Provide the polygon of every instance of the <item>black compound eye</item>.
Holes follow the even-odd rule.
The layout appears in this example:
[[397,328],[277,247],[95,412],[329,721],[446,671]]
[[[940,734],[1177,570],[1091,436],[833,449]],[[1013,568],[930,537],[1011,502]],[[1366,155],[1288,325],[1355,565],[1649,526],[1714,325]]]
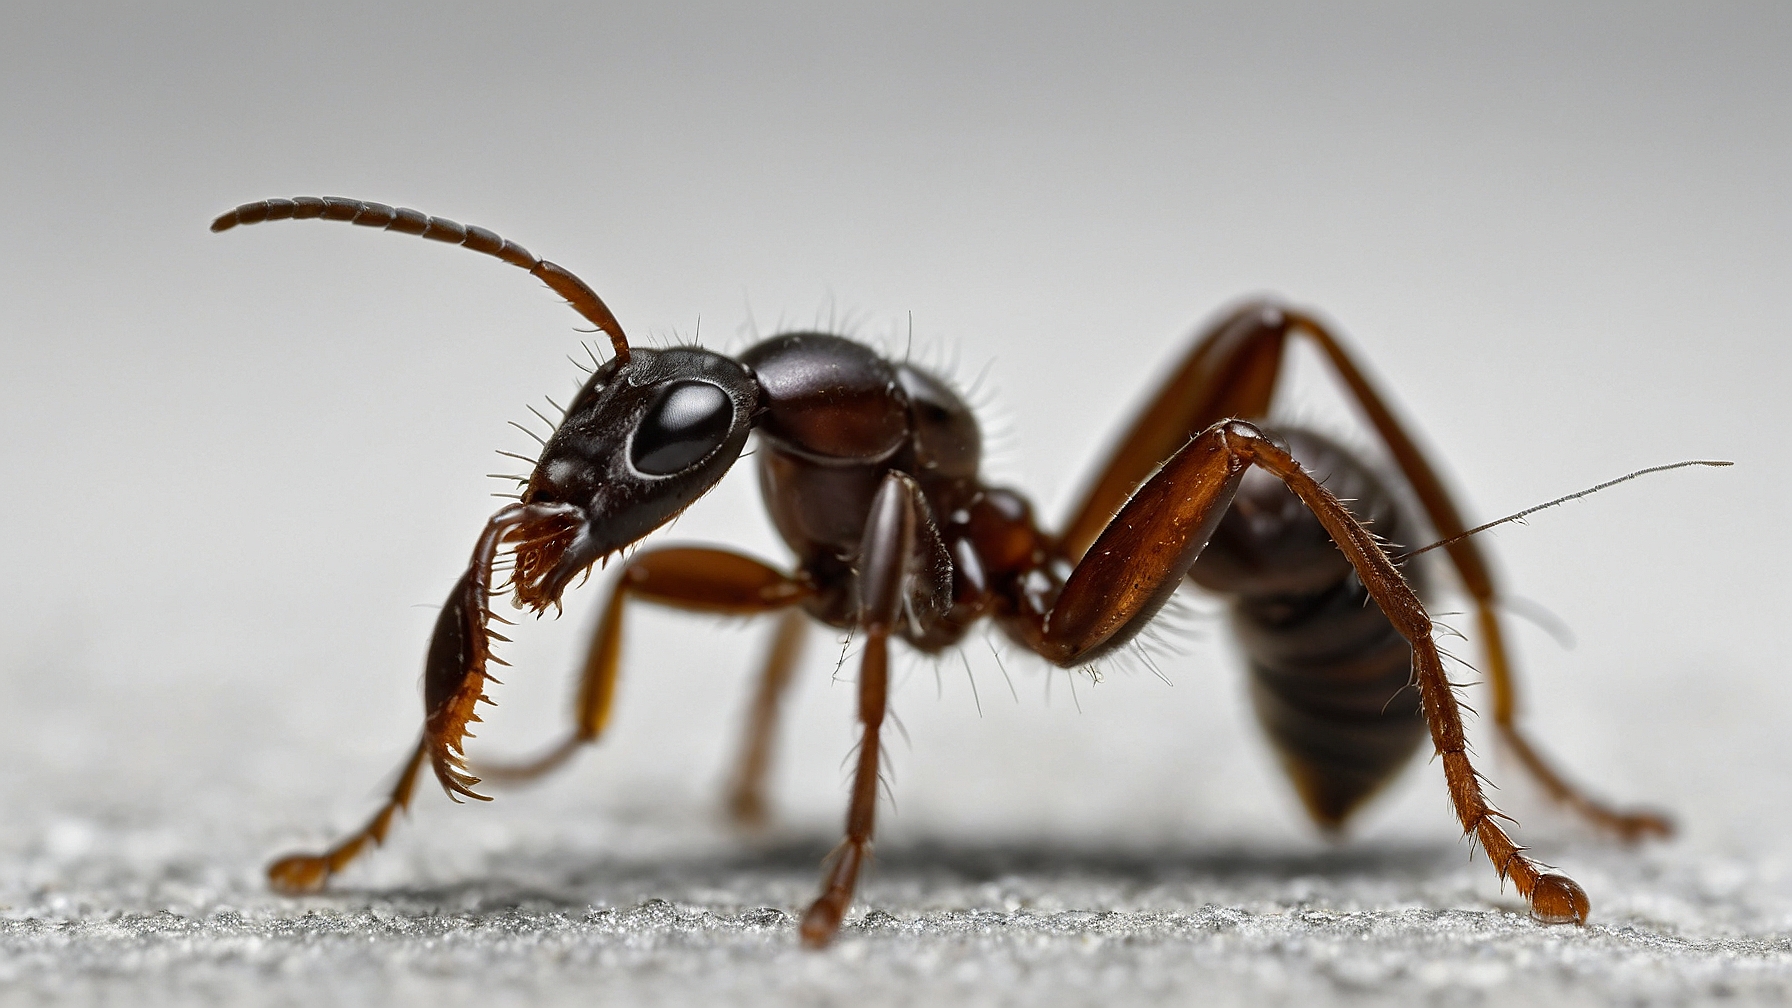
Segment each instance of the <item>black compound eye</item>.
[[688,380],[674,383],[663,390],[646,412],[632,442],[631,459],[636,470],[649,475],[670,475],[683,471],[710,454],[725,440],[731,430],[734,412],[732,400],[721,388],[707,382]]

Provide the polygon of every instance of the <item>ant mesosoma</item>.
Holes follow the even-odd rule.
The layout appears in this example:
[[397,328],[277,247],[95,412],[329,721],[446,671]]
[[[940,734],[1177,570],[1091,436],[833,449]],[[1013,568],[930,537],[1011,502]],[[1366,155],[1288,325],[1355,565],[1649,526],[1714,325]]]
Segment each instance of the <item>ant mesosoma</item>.
[[619,670],[624,611],[630,600],[727,615],[785,614],[760,683],[730,807],[744,821],[762,816],[761,787],[778,706],[808,617],[859,637],[858,746],[844,840],[825,865],[822,892],[801,919],[803,941],[824,946],[841,926],[872,843],[893,636],[928,654],[955,645],[978,620],[992,619],[1013,642],[1062,668],[1085,666],[1129,644],[1186,578],[1230,597],[1234,624],[1250,662],[1254,708],[1313,820],[1333,830],[1408,761],[1429,733],[1460,823],[1543,922],[1585,922],[1590,904],[1579,884],[1529,858],[1501,826],[1471,764],[1458,703],[1433,638],[1419,567],[1398,568],[1388,550],[1417,530],[1366,464],[1318,433],[1248,423],[1267,416],[1290,336],[1309,338],[1332,366],[1399,468],[1473,600],[1497,732],[1549,794],[1625,840],[1670,832],[1661,815],[1607,809],[1557,775],[1520,731],[1491,572],[1438,476],[1332,330],[1313,315],[1262,300],[1239,305],[1210,327],[1124,435],[1059,535],[1040,529],[1023,495],[981,482],[979,429],[971,410],[941,378],[834,334],[788,331],[757,343],[735,359],[699,347],[633,348],[604,302],[573,274],[488,231],[401,208],[342,198],[305,197],[248,203],[215,219],[212,231],[284,218],[338,220],[458,244],[529,270],[608,336],[615,355],[593,372],[542,449],[520,499],[491,517],[438,618],[426,661],[424,733],[383,806],[361,830],[322,854],[286,856],[267,870],[280,891],[312,891],[386,833],[427,762],[450,797],[480,798],[462,748],[493,663],[493,564],[510,550],[513,604],[542,614],[579,575],[673,519],[727,473],[756,432],[759,479],[774,526],[798,558],[790,572],[722,548],[640,549],[623,564],[589,648],[569,739],[535,764],[501,771],[512,779],[542,774],[603,733]]

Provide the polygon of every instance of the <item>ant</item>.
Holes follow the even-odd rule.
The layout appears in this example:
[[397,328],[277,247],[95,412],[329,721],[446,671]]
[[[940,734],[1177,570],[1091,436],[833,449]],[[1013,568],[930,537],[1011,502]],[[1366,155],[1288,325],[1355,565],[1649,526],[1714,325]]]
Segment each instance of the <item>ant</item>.
[[[324,853],[285,856],[267,869],[278,891],[313,891],[386,834],[427,764],[452,799],[483,799],[462,748],[497,659],[490,598],[508,587],[516,606],[543,614],[578,576],[669,522],[721,479],[756,433],[759,480],[774,526],[797,557],[790,571],[722,548],[676,547],[633,551],[611,589],[583,670],[570,736],[537,762],[487,774],[513,780],[542,775],[600,736],[609,718],[620,662],[624,609],[637,600],[707,614],[784,616],[762,674],[730,807],[743,822],[763,817],[762,787],[776,714],[809,618],[859,636],[858,747],[843,841],[824,865],[821,893],[800,920],[802,941],[824,947],[840,928],[872,845],[893,636],[930,655],[955,645],[977,621],[990,618],[1014,643],[1062,668],[1086,666],[1129,646],[1186,578],[1226,596],[1250,666],[1254,709],[1313,821],[1335,831],[1429,739],[1442,763],[1455,816],[1543,923],[1585,923],[1590,903],[1581,885],[1529,857],[1502,827],[1471,763],[1458,702],[1433,637],[1422,572],[1389,555],[1416,527],[1369,465],[1323,435],[1287,426],[1273,431],[1249,421],[1267,416],[1289,339],[1311,339],[1365,415],[1418,501],[1473,601],[1497,733],[1550,795],[1623,840],[1668,835],[1671,824],[1657,813],[1608,809],[1559,776],[1520,731],[1492,573],[1441,480],[1335,333],[1314,315],[1262,299],[1237,305],[1211,325],[1120,440],[1061,533],[1042,530],[1021,493],[981,482],[981,434],[971,408],[938,376],[837,335],[805,331],[776,334],[733,358],[698,347],[632,347],[606,304],[578,277],[487,230],[392,206],[342,198],[303,197],[247,203],[215,219],[212,231],[285,218],[346,221],[465,246],[530,271],[608,337],[614,354],[592,372],[541,451],[519,500],[492,515],[440,613],[426,659],[423,733],[381,809],[358,831]],[[509,586],[491,584],[502,553],[513,556]]]

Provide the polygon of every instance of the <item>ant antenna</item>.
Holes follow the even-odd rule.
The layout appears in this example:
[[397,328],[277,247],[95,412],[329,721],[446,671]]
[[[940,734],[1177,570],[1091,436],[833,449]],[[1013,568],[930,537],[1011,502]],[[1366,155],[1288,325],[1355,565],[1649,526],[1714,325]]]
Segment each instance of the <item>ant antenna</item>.
[[1587,496],[1645,475],[1691,466],[1723,467],[1734,465],[1731,461],[1709,460],[1689,460],[1670,464],[1648,467],[1553,500],[1527,508],[1516,513],[1476,527],[1459,534],[1407,552],[1393,558],[1394,563],[1400,563],[1410,558],[1441,547],[1446,547],[1482,532],[1509,522],[1520,522],[1526,517],[1536,512]]
[[216,218],[210,227],[213,233],[271,220],[308,219],[336,220],[408,234],[462,246],[495,257],[530,272],[567,300],[571,307],[609,336],[619,365],[629,359],[629,345],[623,329],[599,296],[576,275],[552,262],[537,258],[524,248],[487,229],[428,215],[413,209],[339,197],[295,197],[291,199],[271,199],[244,204]]

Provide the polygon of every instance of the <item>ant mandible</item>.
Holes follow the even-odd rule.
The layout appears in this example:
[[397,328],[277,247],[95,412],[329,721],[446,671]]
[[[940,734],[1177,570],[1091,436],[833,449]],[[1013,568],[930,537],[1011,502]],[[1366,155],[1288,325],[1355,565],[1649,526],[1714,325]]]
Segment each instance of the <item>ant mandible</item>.
[[[1460,823],[1544,923],[1586,922],[1590,902],[1577,882],[1532,860],[1501,826],[1470,761],[1458,702],[1435,645],[1416,567],[1403,574],[1387,551],[1414,527],[1369,468],[1337,444],[1307,430],[1262,428],[1291,335],[1310,339],[1340,376],[1441,537],[1461,537],[1467,526],[1430,465],[1334,333],[1314,315],[1265,301],[1241,304],[1211,326],[1121,439],[1060,535],[1039,528],[1023,495],[981,482],[979,429],[971,410],[941,378],[834,334],[790,331],[761,341],[735,359],[699,347],[633,348],[605,303],[575,275],[490,232],[406,209],[344,198],[298,197],[245,204],[215,219],[212,231],[284,218],[338,220],[458,244],[530,270],[608,336],[615,355],[593,372],[542,449],[520,500],[492,516],[440,614],[426,658],[423,735],[383,806],[363,828],[323,854],[286,856],[267,869],[272,886],[287,892],[313,891],[386,833],[427,762],[451,798],[480,798],[462,748],[493,663],[493,566],[505,549],[515,555],[510,588],[515,606],[545,612],[577,576],[673,519],[726,474],[755,432],[760,483],[775,527],[798,558],[791,572],[722,548],[641,549],[623,565],[588,651],[569,738],[537,763],[502,771],[513,779],[543,774],[601,735],[610,714],[620,661],[624,609],[631,600],[723,615],[785,614],[761,680],[731,805],[738,818],[757,818],[770,735],[807,617],[861,637],[857,714],[861,731],[843,841],[825,865],[822,891],[800,921],[804,943],[825,946],[841,926],[872,843],[893,636],[926,654],[954,646],[977,621],[991,618],[1013,642],[1063,668],[1083,667],[1130,644],[1186,578],[1228,596],[1251,669],[1254,707],[1313,820],[1333,830],[1410,759],[1428,731]],[[1606,809],[1556,774],[1520,732],[1491,573],[1473,539],[1457,538],[1445,547],[1474,604],[1497,731],[1548,793],[1625,840],[1670,832],[1662,816]]]

